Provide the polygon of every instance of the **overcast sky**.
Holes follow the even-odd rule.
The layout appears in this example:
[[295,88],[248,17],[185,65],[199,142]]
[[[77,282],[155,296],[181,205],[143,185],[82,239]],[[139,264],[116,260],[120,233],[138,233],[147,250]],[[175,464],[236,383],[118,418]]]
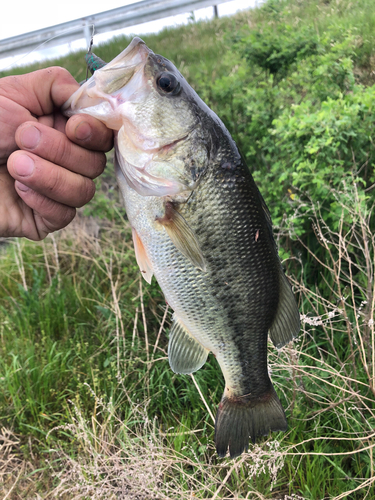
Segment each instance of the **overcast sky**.
[[[7,3],[6,9],[4,8],[0,17],[0,39],[7,38],[54,25],[130,4],[135,3],[134,0],[92,0],[85,2],[66,0],[62,2],[57,2],[42,0],[34,0],[30,2],[13,0]],[[83,39],[73,43],[40,52],[36,50],[27,56],[18,56],[0,59],[0,69],[6,69],[15,64],[25,64],[40,60],[46,57],[53,58],[62,55],[70,51],[86,48],[86,43]],[[152,32],[157,32],[165,26],[183,24],[187,23],[190,14],[186,13],[164,19],[146,23],[109,34],[97,35],[94,40],[96,44],[109,38],[115,34],[135,34],[140,35]],[[218,6],[219,16],[230,15],[241,9],[249,8],[261,3],[263,0],[232,0]],[[213,7],[195,11],[195,19],[213,18]]]

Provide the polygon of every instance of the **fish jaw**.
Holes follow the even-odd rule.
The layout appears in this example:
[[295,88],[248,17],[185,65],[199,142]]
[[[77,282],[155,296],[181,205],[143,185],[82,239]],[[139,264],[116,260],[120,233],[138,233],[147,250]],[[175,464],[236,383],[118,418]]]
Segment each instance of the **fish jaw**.
[[176,196],[188,190],[185,198],[189,197],[188,187],[177,171],[175,171],[169,162],[158,159],[158,151],[141,151],[134,146],[126,150],[124,143],[128,142],[128,138],[125,133],[123,126],[118,133],[115,133],[115,153],[116,172],[120,171],[125,178],[129,186],[142,196]]
[[62,107],[63,114],[67,116],[84,113],[93,116],[101,121],[110,129],[119,130],[123,123],[124,119],[121,107],[136,94],[138,98],[147,91],[147,82],[143,70],[149,55],[153,53],[140,38],[135,37],[127,48],[109,63],[94,73],[92,77],[83,84],[66,102]]

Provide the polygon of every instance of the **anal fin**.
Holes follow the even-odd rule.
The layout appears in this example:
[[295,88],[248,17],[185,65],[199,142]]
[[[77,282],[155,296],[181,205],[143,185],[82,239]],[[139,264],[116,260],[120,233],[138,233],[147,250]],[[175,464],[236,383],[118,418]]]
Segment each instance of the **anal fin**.
[[153,273],[153,268],[151,263],[147,255],[146,251],[142,242],[134,228],[132,228],[132,233],[135,252],[137,262],[143,276],[145,280],[150,284],[152,279]]
[[201,368],[204,364],[206,362],[209,350],[203,347],[187,330],[175,316],[170,333],[170,337],[168,347],[168,356],[171,369],[176,373],[183,374],[189,374],[194,372]]

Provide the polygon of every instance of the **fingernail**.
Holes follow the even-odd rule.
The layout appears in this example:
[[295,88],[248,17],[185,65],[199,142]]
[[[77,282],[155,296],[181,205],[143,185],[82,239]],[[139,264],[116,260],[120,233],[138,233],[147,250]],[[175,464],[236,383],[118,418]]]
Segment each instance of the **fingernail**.
[[21,177],[25,176],[29,176],[33,173],[34,167],[34,161],[26,154],[21,154],[16,157],[14,161],[14,169],[17,175],[21,176]]
[[75,131],[75,135],[78,140],[84,140],[88,139],[91,135],[92,131],[91,127],[88,122],[81,122],[77,127]]
[[15,183],[18,190],[25,192],[29,190],[29,187],[23,184],[18,181],[15,182],[17,183]]
[[34,149],[39,143],[41,136],[41,134],[39,130],[34,126],[29,126],[21,131],[20,139],[21,141],[22,146],[28,149]]

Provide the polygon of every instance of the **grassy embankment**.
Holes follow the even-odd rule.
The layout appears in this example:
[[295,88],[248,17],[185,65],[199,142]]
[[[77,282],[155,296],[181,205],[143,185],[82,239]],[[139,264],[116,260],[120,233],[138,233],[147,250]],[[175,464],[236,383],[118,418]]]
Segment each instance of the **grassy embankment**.
[[[143,38],[153,50],[173,60],[193,86],[224,121],[245,154],[272,214],[280,250],[298,297],[303,320],[299,340],[278,352],[270,345],[269,354],[272,377],[288,416],[289,432],[270,435],[237,460],[218,460],[213,447],[213,423],[207,406],[214,415],[224,387],[220,371],[212,356],[194,378],[172,374],[165,354],[170,316],[157,285],[143,283],[134,260],[130,231],[115,186],[111,156],[106,173],[99,179],[97,196],[69,228],[39,243],[15,241],[0,250],[0,492],[5,498],[128,499],[255,498],[272,499],[374,498],[375,397],[374,274],[373,168],[375,7],[371,1],[271,1],[264,8],[235,17],[190,25]],[[53,62],[68,68],[79,81],[85,76],[82,52]],[[121,39],[95,50],[103,59],[110,60],[126,46],[129,40]]]

